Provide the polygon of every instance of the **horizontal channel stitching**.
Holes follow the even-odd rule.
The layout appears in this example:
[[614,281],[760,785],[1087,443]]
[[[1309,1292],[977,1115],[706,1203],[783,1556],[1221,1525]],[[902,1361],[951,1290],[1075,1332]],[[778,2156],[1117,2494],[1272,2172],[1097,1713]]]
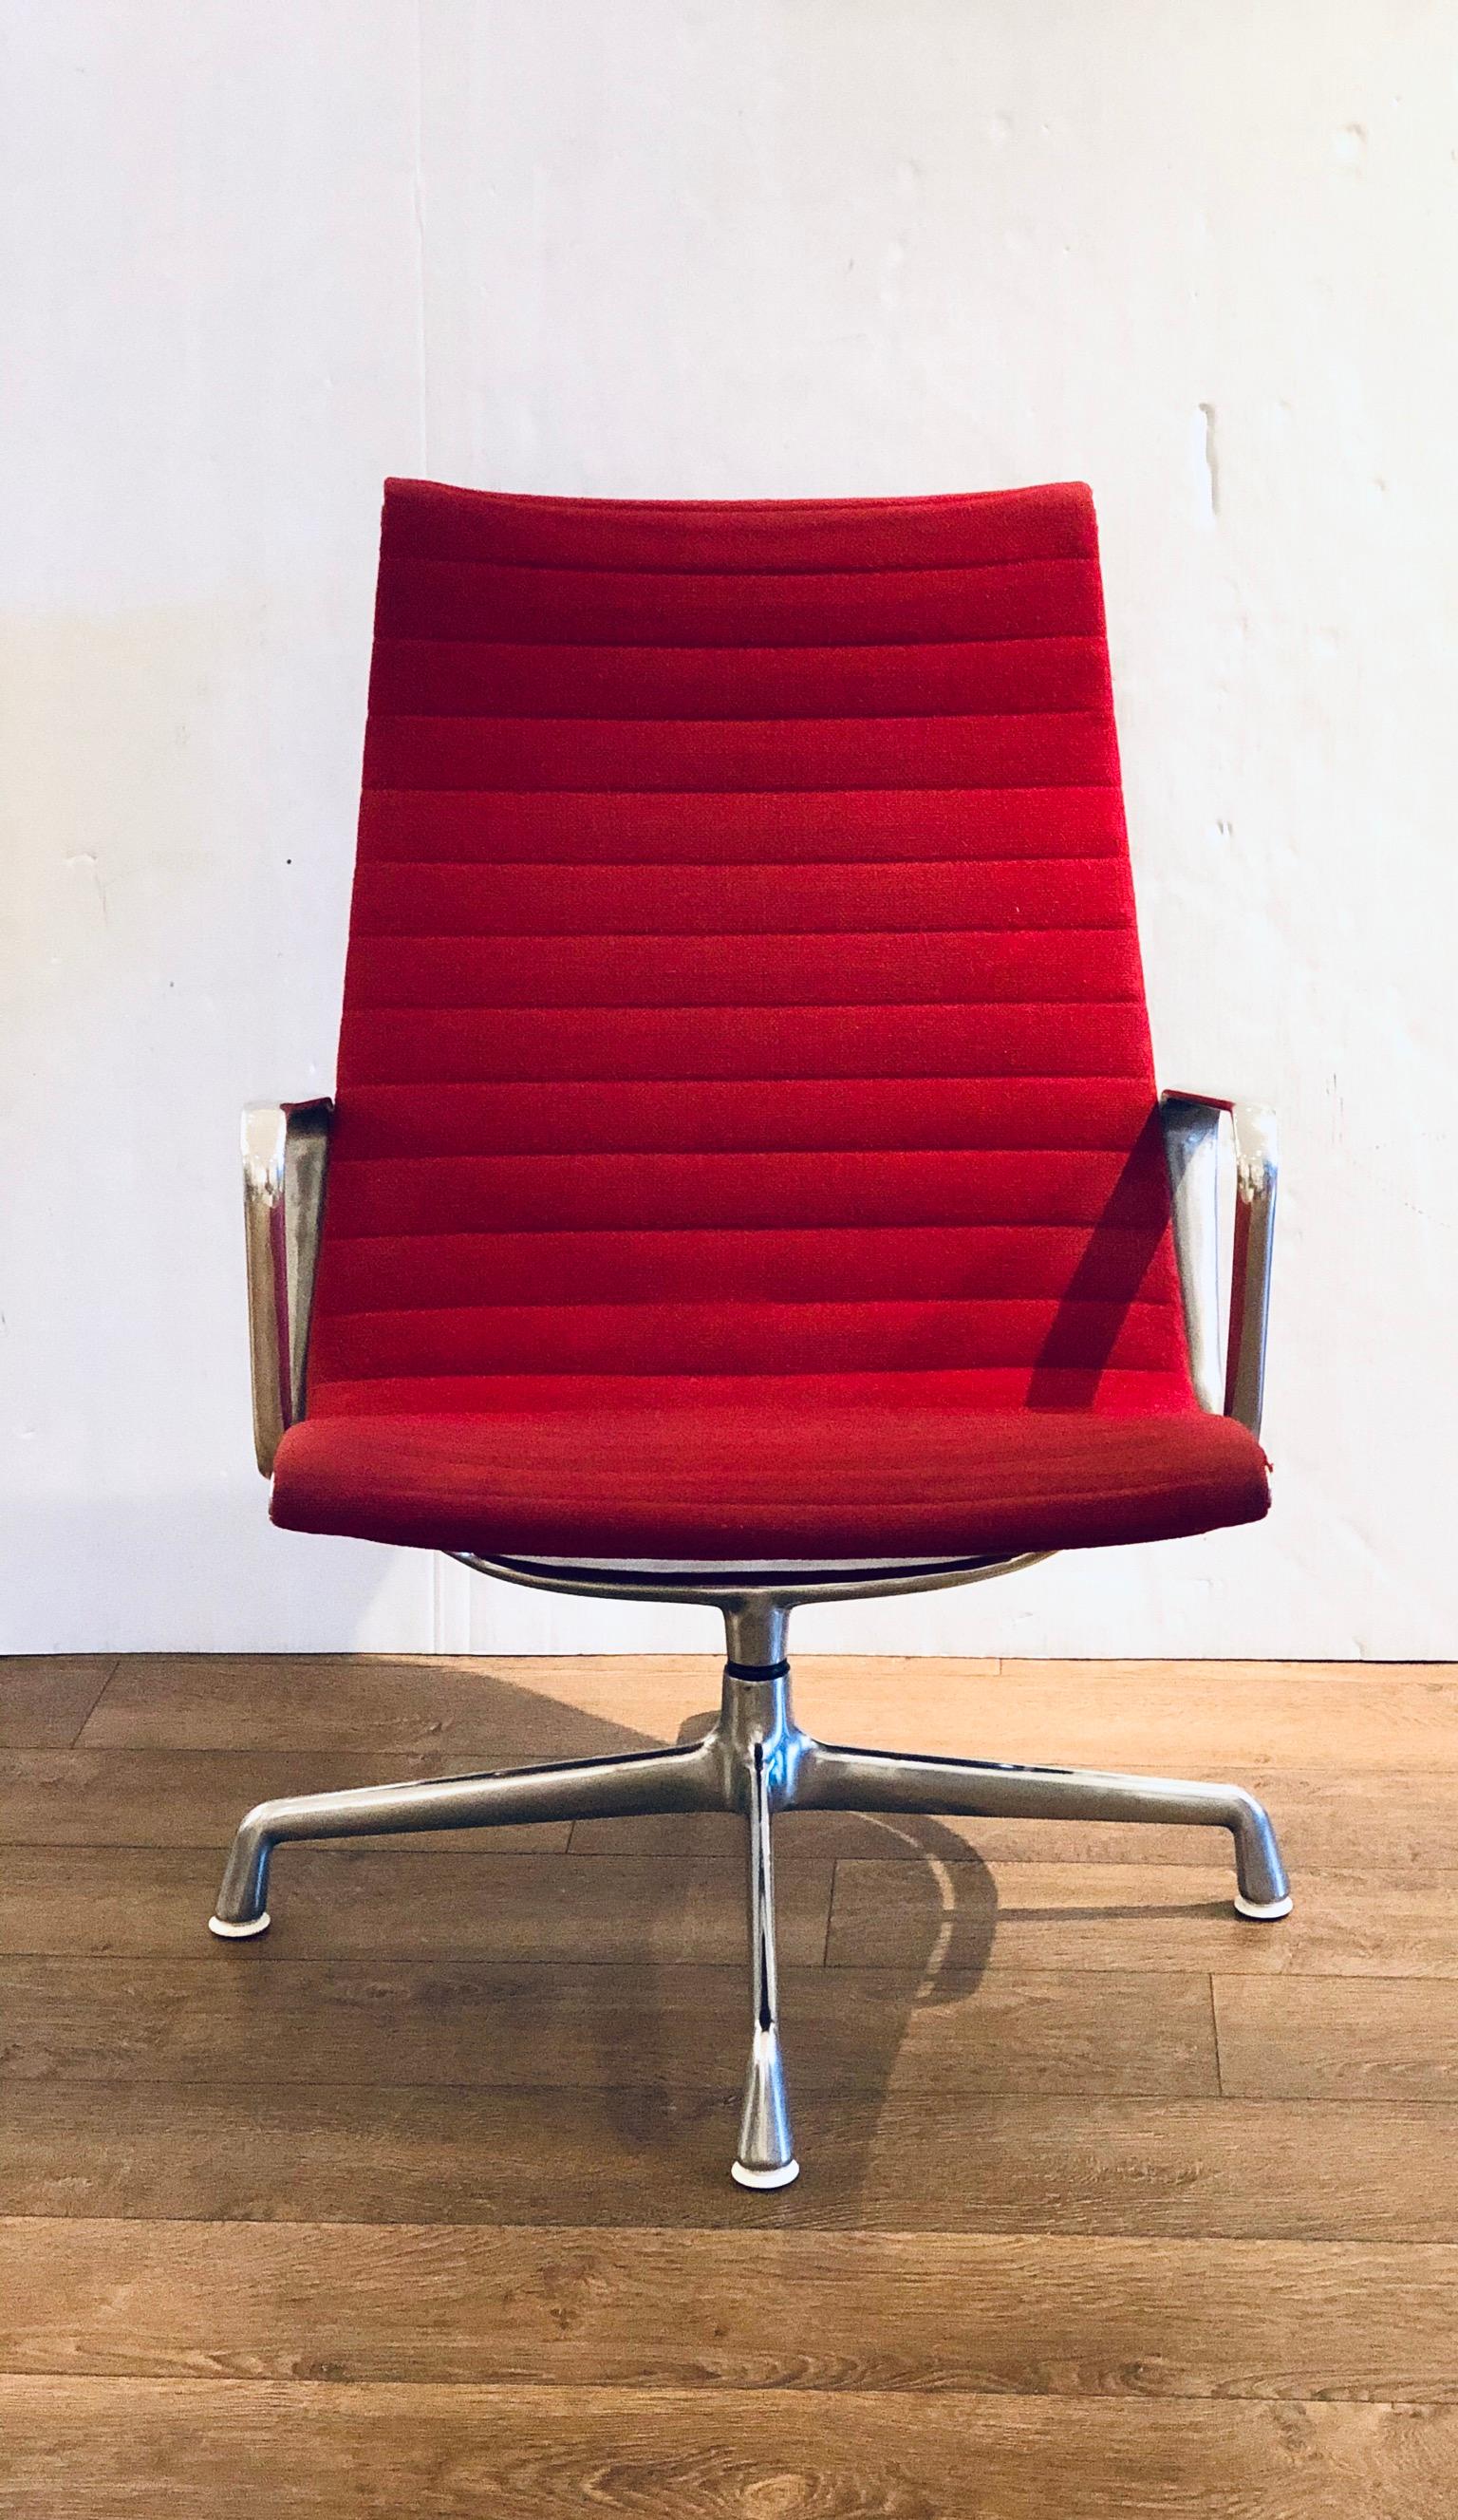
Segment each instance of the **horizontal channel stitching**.
[[380,573],[382,582],[397,567],[422,566],[484,570],[510,570],[539,575],[683,579],[839,579],[852,583],[866,579],[970,575],[994,569],[1010,571],[1023,568],[1098,570],[1094,551],[1059,554],[1022,554],[994,559],[940,562],[922,560],[815,565],[763,562],[687,563],[676,565],[573,560],[530,560],[480,555],[440,554],[400,548],[390,543],[382,548]]

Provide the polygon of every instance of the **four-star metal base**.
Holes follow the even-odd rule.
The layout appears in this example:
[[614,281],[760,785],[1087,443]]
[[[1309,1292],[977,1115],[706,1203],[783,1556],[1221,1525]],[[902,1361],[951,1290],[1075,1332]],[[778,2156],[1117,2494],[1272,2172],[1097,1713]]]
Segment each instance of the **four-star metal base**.
[[[281,1799],[260,1804],[243,1818],[227,1862],[211,1931],[238,1940],[266,1931],[269,1867],[276,1846],[297,1840],[680,1812],[737,1811],[746,1819],[752,2035],[733,2178],[748,2188],[779,2188],[797,2177],[778,2018],[772,1839],[776,1815],[799,1809],[991,1818],[1007,1817],[1209,1824],[1233,1836],[1238,1913],[1261,1921],[1285,1916],[1293,1905],[1273,1827],[1261,1803],[1237,1786],[1158,1779],[1144,1776],[888,1753],[824,1744],[799,1730],[791,1713],[787,1660],[726,1665],[720,1715],[709,1734],[691,1745],[641,1754]],[[730,1647],[747,1640],[730,1625]],[[783,1644],[782,1622],[770,1641]]]

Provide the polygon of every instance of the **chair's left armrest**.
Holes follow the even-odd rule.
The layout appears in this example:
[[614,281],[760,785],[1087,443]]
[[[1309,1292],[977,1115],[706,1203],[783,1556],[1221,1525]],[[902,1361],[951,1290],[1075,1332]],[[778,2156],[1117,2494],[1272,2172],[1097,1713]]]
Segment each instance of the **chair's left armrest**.
[[[1203,1408],[1237,1418],[1258,1436],[1260,1430],[1277,1182],[1277,1145],[1274,1113],[1264,1105],[1177,1090],[1161,1096],[1160,1115],[1171,1181],[1174,1238],[1193,1381]],[[1236,1192],[1228,1339],[1223,1359],[1219,1347],[1219,1260],[1217,1196],[1220,1122],[1227,1113],[1233,1127]]]
[[331,1101],[318,1100],[297,1105],[250,1105],[243,1112],[242,1140],[254,1439],[259,1469],[269,1476],[283,1432],[304,1415],[307,1349],[333,1107]]

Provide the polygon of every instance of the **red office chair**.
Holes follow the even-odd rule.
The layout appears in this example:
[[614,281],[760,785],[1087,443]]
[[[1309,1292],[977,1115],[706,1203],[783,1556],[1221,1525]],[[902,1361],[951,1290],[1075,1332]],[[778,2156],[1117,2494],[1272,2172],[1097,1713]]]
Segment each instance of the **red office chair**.
[[[1259,1429],[1275,1166],[1268,1115],[1190,1095],[1156,1101],[1121,800],[1092,503],[1082,485],[913,500],[697,504],[517,498],[397,481],[386,489],[360,836],[335,1102],[250,1112],[244,1130],[256,1440],[280,1525],[437,1549],[517,1584],[720,1606],[729,1644],[719,1727],[701,1743],[632,1757],[277,1801],[243,1819],[224,1876],[214,1932],[262,1933],[269,1854],[283,1839],[725,1807],[748,1821],[753,2043],[734,2177],[755,2187],[795,2177],[776,2021],[771,1823],[784,1808],[1206,1822],[1233,1832],[1240,1913],[1270,1919],[1292,1906],[1267,1815],[1238,1788],[831,1748],[799,1732],[789,1710],[786,1617],[794,1603],[944,1587],[1026,1566],[1050,1551],[1161,1539],[1257,1519],[1269,1502]],[[1221,1112],[1234,1109],[1238,1191],[1228,1372],[1219,1355],[1215,1192]]]

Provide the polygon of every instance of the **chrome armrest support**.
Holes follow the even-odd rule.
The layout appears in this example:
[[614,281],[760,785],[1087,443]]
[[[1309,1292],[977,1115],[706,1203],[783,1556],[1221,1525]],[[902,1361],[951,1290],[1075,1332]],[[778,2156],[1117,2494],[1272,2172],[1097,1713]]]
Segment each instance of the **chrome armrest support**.
[[258,1467],[269,1476],[283,1432],[304,1415],[307,1349],[333,1105],[326,1099],[296,1105],[250,1105],[243,1112],[242,1140],[254,1438]]
[[[1277,1177],[1276,1124],[1273,1112],[1262,1105],[1174,1090],[1161,1097],[1160,1115],[1171,1181],[1174,1238],[1193,1382],[1203,1409],[1235,1418],[1258,1436],[1260,1430]],[[1236,1193],[1228,1342],[1223,1360],[1219,1352],[1219,1254],[1217,1195],[1220,1120],[1228,1112],[1234,1132]]]

